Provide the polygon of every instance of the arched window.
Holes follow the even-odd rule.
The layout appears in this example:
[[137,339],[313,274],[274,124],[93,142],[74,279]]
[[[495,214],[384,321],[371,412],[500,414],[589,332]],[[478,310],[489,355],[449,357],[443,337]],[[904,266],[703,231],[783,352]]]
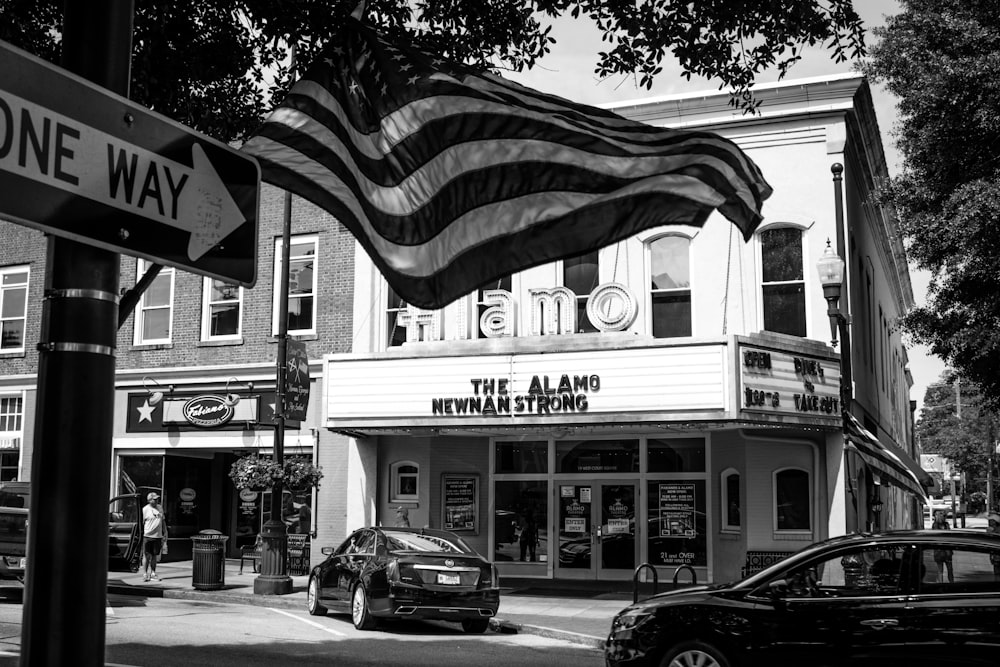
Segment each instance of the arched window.
[[671,235],[658,238],[649,243],[651,315],[652,333],[656,338],[684,337],[692,335],[690,266],[690,239],[683,236]]
[[805,288],[803,266],[803,234],[800,229],[787,227],[766,230],[760,233],[762,269],[762,297],[764,330],[804,337],[806,332]]
[[730,468],[722,472],[720,482],[720,488],[721,526],[723,531],[739,531],[742,525],[741,488],[741,476],[737,470]]
[[590,293],[596,288],[599,282],[599,276],[598,251],[593,251],[577,257],[563,260],[563,286],[574,292],[577,300],[577,332],[596,332],[597,328],[590,322],[587,312],[587,305]]
[[774,526],[776,531],[811,531],[811,505],[810,476],[807,470],[795,468],[786,468],[775,472],[773,477],[774,501]]
[[416,502],[419,498],[419,464],[412,461],[400,461],[393,463],[390,467],[390,478],[391,492],[390,502]]

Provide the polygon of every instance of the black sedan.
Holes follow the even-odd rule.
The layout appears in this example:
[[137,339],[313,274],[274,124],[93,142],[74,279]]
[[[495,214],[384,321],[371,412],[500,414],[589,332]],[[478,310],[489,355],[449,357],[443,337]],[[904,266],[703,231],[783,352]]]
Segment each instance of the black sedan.
[[608,666],[727,667],[766,665],[849,666],[900,664],[908,667],[954,665],[997,666],[1000,662],[1000,536],[965,530],[915,531],[843,535],[810,546],[735,584],[693,587],[658,595],[625,608],[614,619],[604,649]]
[[499,607],[499,576],[497,568],[456,535],[447,531],[422,528],[367,527],[355,531],[335,550],[323,548],[327,558],[311,571],[308,583],[307,602],[309,614],[324,615],[328,609],[349,612],[356,629],[374,629],[379,619],[418,618],[460,622],[467,633],[483,633]]

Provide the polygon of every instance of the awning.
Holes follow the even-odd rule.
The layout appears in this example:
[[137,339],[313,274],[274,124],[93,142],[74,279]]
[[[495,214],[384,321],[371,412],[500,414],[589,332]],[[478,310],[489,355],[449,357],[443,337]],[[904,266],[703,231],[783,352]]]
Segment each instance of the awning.
[[912,493],[925,504],[929,501],[924,487],[933,485],[933,479],[905,451],[900,448],[883,444],[850,413],[845,413],[846,441],[845,445],[849,449],[857,452],[868,465],[876,469],[892,483]]

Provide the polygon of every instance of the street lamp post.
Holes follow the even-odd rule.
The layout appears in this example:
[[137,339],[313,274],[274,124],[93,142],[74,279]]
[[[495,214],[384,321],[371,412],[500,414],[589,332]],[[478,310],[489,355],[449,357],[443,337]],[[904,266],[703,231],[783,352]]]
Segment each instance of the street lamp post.
[[[842,431],[846,434],[849,414],[853,397],[852,378],[851,342],[848,317],[841,311],[840,302],[843,286],[845,269],[843,236],[844,230],[842,191],[843,165],[836,163],[831,166],[833,177],[835,200],[835,216],[837,239],[837,251],[832,248],[829,239],[823,254],[817,262],[817,269],[828,308],[827,313],[830,321],[832,345],[837,347],[839,331],[841,352],[841,377],[840,396],[842,423]],[[846,449],[844,455],[845,475],[849,474]],[[858,524],[860,520],[858,515],[860,511],[855,502],[855,520]]]

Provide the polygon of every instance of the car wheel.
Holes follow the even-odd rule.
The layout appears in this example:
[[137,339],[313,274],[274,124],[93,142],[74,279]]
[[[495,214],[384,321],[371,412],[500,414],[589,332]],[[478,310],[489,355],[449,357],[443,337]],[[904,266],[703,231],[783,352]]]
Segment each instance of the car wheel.
[[314,575],[309,579],[307,591],[307,607],[310,615],[319,616],[327,615],[327,608],[320,604],[320,583],[318,578]]
[[679,644],[669,649],[661,662],[659,667],[731,667],[730,661],[716,648],[708,644],[698,641],[687,641]]
[[352,597],[352,603],[351,608],[353,625],[360,630],[366,630],[373,629],[376,624],[375,618],[371,615],[368,607],[366,591],[362,584],[358,584],[355,588]]
[[489,619],[464,619],[461,623],[464,632],[472,634],[480,634],[485,632],[489,626]]

